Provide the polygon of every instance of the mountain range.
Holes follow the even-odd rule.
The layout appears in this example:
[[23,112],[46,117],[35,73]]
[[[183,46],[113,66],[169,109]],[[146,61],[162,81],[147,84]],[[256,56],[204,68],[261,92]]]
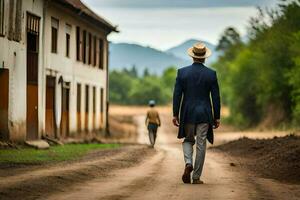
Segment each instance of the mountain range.
[[[178,68],[188,65],[192,62],[191,59],[187,54],[187,49],[200,40],[190,39],[177,46],[171,48],[165,51],[161,51],[153,48],[140,45],[136,44],[122,43],[110,43],[109,66],[110,70],[120,70],[125,68],[129,69],[135,66],[139,74],[142,74],[146,67],[150,73],[161,74],[166,68],[170,66],[174,66]],[[217,60],[218,54],[215,50],[216,46],[208,42],[202,41],[212,50],[213,54],[208,60],[207,65],[208,65]]]

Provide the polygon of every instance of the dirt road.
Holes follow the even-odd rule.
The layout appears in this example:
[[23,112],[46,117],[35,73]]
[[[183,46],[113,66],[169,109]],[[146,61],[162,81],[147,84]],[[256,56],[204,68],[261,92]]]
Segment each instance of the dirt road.
[[[166,199],[184,200],[203,199],[211,200],[226,199],[233,199],[237,200],[250,199],[286,199],[293,200],[300,199],[300,186],[281,183],[273,180],[260,178],[239,166],[231,166],[230,163],[237,161],[232,158],[227,156],[221,152],[208,149],[203,175],[204,185],[200,185],[182,184],[181,177],[184,167],[183,157],[181,149],[181,141],[177,140],[175,130],[170,124],[170,120],[166,115],[163,119],[163,125],[159,130],[157,142],[155,149],[146,148],[142,146],[144,145],[128,147],[98,159],[94,159],[79,163],[34,170],[7,176],[0,179],[0,195],[7,193],[4,199],[50,199],[54,200],[67,199],[99,199],[103,200],[134,199],[138,200],[147,199],[155,200]],[[139,133],[138,142],[144,144],[149,143],[144,124],[144,116],[137,116],[138,128]],[[221,142],[217,135],[217,142]]]
[[[68,192],[52,195],[47,199],[105,199],[109,200],[118,199],[157,199],[176,199],[180,200],[189,199],[211,199],[215,200],[220,199],[284,199],[295,200],[300,198],[300,185],[290,185],[284,184],[271,180],[259,178],[243,169],[230,166],[232,159],[219,152],[208,150],[203,175],[204,185],[198,185],[182,184],[181,177],[184,167],[180,141],[174,137],[174,130],[170,125],[168,117],[163,117],[163,125],[160,129],[156,147],[156,154],[147,158],[139,165],[129,168],[112,171],[112,175],[107,178],[95,179],[84,184],[70,189]],[[140,115],[137,119],[139,126],[139,134],[138,143],[149,143],[144,125],[144,117]],[[140,154],[141,158],[145,155]]]

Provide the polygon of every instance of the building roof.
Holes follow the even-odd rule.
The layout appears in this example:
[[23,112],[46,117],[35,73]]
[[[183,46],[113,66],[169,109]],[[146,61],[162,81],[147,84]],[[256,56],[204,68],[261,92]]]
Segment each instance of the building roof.
[[111,31],[118,32],[117,27],[112,25],[112,24],[94,12],[83,3],[82,4],[81,0],[53,0],[56,2],[74,11],[80,16],[90,21],[94,24],[95,23],[102,28],[106,29],[109,32],[113,32]]

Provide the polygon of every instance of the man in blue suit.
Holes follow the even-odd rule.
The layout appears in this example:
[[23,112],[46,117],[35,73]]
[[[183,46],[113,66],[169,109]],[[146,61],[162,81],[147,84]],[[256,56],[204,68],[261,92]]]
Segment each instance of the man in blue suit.
[[[173,97],[173,124],[178,127],[179,127],[178,138],[184,138],[183,145],[182,143],[185,163],[185,169],[182,177],[183,183],[191,183],[191,172],[193,171],[192,180],[193,178],[193,184],[203,184],[200,178],[202,172],[206,150],[206,139],[211,143],[213,143],[213,128],[218,128],[220,124],[220,99],[218,82],[216,72],[204,65],[205,59],[211,55],[211,51],[202,43],[196,43],[194,46],[188,49],[188,53],[193,59],[194,63],[190,66],[184,67],[178,70]],[[194,166],[193,165],[193,146],[196,142],[196,156]]]

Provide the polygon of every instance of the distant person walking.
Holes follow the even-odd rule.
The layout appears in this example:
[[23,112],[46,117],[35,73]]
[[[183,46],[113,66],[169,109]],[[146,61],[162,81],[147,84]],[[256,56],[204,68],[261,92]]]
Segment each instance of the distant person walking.
[[[190,66],[184,67],[178,70],[173,97],[173,124],[179,128],[178,138],[184,138],[183,145],[182,143],[185,163],[185,169],[181,179],[185,183],[191,183],[191,172],[193,171],[192,177],[193,181],[192,184],[203,184],[203,180],[200,180],[204,163],[206,150],[206,139],[211,143],[213,143],[213,128],[218,128],[220,124],[220,102],[219,87],[216,72],[204,65],[206,59],[211,55],[211,51],[202,43],[196,43],[194,46],[188,49],[188,53],[193,59],[194,63]],[[193,165],[193,146],[196,142],[196,156],[194,166]]]
[[157,135],[157,130],[161,123],[158,111],[154,108],[155,106],[155,102],[154,100],[150,100],[149,103],[150,108],[147,112],[146,120],[145,122],[148,129],[149,138],[151,146],[152,147],[154,147]]

